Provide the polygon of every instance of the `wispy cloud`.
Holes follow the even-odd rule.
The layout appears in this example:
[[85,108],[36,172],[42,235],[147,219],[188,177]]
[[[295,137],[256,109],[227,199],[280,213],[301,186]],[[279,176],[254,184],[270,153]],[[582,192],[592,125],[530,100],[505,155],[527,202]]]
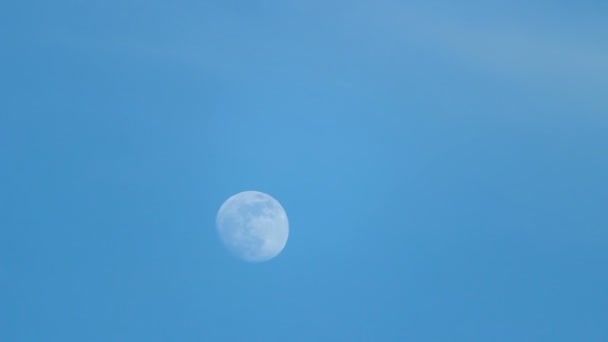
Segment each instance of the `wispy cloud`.
[[[361,72],[360,65],[382,64],[382,57],[373,52],[377,47],[396,61],[408,47],[424,49],[463,66],[527,85],[588,102],[595,107],[608,105],[608,40],[608,25],[599,19],[594,25],[578,25],[572,23],[585,23],[585,19],[572,14],[567,22],[555,15],[551,20],[541,16],[520,15],[526,11],[504,13],[479,10],[464,12],[461,7],[447,8],[445,3],[441,12],[427,4],[412,2],[406,4],[392,0],[342,2],[337,0],[317,4],[313,2],[300,3],[284,2],[278,10],[271,3],[253,13],[241,13],[226,9],[210,13],[183,13],[167,19],[162,36],[139,30],[128,37],[120,29],[95,38],[94,42],[71,31],[73,45],[84,46],[93,44],[99,48],[137,56],[144,56],[191,65],[197,65],[225,77],[239,78],[239,82],[280,74],[280,78],[293,74],[294,79],[317,77],[314,81],[335,82],[342,77],[354,77],[353,69]],[[563,7],[553,14],[569,14]]]
[[501,20],[481,14],[475,21],[455,13],[424,10],[419,7],[409,7],[399,4],[385,2],[381,5],[365,8],[365,16],[372,19],[371,23],[380,32],[403,44],[412,44],[433,50],[461,63],[506,77],[544,87],[564,90],[570,92],[585,93],[603,101],[608,87],[608,41],[590,38],[603,36],[596,30],[602,30],[608,36],[608,25],[596,25],[594,31],[591,25],[574,27],[550,21],[537,20],[533,23],[517,17],[501,16]]

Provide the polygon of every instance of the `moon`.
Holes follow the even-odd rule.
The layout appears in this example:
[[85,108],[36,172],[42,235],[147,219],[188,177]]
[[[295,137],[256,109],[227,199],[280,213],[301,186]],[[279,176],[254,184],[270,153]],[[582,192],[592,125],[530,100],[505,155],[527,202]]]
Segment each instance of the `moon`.
[[285,247],[289,233],[289,226],[286,212],[278,201],[269,195],[258,191],[244,191],[230,197],[224,202],[217,213],[216,222],[217,231],[223,243],[232,254],[241,259],[250,262],[261,262],[269,260],[277,256]]

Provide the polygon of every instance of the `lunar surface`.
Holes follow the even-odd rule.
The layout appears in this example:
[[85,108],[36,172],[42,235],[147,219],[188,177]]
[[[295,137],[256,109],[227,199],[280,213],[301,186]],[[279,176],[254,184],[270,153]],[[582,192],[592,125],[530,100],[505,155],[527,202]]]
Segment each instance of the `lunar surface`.
[[222,241],[229,251],[237,257],[248,262],[260,262],[272,259],[282,251],[286,244],[289,232],[289,226],[286,212],[277,200],[267,194],[256,191],[245,191],[228,198],[219,209],[216,220],[217,230]]

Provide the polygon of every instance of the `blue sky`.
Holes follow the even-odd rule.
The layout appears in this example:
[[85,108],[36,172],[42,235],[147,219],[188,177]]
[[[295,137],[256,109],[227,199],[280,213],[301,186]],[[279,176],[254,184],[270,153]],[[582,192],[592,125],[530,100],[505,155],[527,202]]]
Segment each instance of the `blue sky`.
[[[432,1],[123,1],[25,1],[0,4],[0,190],[0,341],[608,341],[608,215],[608,115],[608,4],[603,1],[485,1],[452,2]],[[226,198],[245,189],[267,192],[281,202],[290,219],[290,237],[284,252],[269,262],[254,265],[237,260],[224,249],[215,231],[215,213]]]

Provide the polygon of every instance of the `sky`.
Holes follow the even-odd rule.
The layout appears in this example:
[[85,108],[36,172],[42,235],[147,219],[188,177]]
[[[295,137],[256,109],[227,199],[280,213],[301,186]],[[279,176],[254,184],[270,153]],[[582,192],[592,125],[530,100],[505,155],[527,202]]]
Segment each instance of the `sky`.
[[[0,3],[0,341],[608,341],[608,332],[608,64],[608,1],[425,1],[371,0],[143,1],[133,0],[49,1],[26,0]],[[217,210],[227,198],[246,189],[269,193],[284,206],[290,221],[289,241],[281,254],[266,263],[247,263],[233,257],[222,244],[214,227]]]

